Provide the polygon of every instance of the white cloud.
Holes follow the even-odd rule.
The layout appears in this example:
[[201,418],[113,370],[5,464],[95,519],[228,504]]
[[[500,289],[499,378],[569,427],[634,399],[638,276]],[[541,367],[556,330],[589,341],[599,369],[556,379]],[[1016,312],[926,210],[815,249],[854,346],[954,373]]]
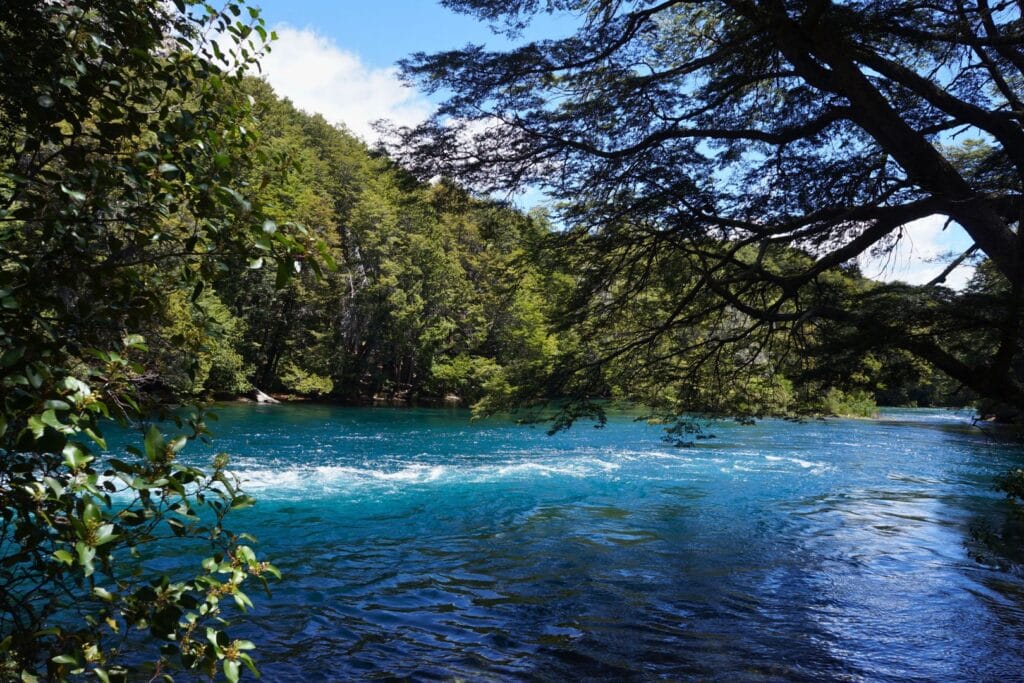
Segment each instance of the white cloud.
[[[885,256],[877,257],[865,255],[859,260],[864,276],[889,282],[896,280],[918,285],[927,283],[940,274],[953,258],[943,258],[950,254],[959,255],[973,243],[960,226],[953,222],[946,228],[947,217],[939,215],[933,215],[912,222],[904,226],[904,233],[893,251]],[[963,289],[974,271],[973,265],[964,262],[948,275],[944,284],[954,289]]]
[[422,121],[431,113],[432,105],[418,93],[400,82],[396,66],[378,68],[365,64],[358,54],[343,49],[335,42],[311,29],[298,29],[285,24],[274,27],[280,39],[272,44],[272,52],[261,60],[263,74],[277,93],[292,100],[296,106],[308,112],[321,114],[331,123],[342,124],[365,141],[373,144],[379,136],[370,125],[374,120],[387,119],[401,125],[412,125]]

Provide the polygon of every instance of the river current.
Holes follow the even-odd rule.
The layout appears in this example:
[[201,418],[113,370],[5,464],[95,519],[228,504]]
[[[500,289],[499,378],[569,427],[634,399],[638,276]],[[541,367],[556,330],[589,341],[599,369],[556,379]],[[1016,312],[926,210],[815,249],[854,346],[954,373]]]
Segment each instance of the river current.
[[1004,532],[1012,507],[992,488],[994,476],[1024,463],[1022,449],[1000,444],[971,427],[968,415],[935,410],[886,410],[880,420],[762,421],[753,427],[721,422],[691,449],[664,443],[662,429],[618,415],[602,430],[582,424],[556,436],[501,420],[472,422],[458,410],[231,405],[219,409],[214,448],[232,453],[234,466],[260,503],[235,517],[231,526],[255,533],[260,555],[273,561],[286,575],[269,597],[252,594],[258,605],[248,624],[231,627],[232,635],[256,640],[265,681],[300,681],[399,678],[418,680],[915,680],[1018,680],[1024,670],[1024,578],[986,539]]

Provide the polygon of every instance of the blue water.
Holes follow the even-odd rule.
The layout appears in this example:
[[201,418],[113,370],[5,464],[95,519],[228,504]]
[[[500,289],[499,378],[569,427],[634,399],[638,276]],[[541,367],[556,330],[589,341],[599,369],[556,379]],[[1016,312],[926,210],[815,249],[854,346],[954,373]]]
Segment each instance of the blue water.
[[470,422],[464,411],[434,409],[365,409],[308,406],[225,406],[216,425],[216,449],[228,451],[259,505],[235,517],[232,525],[258,535],[260,551],[286,574],[271,598],[262,596],[250,624],[233,626],[232,636],[255,639],[266,681],[303,681],[383,678],[493,680],[525,679],[880,680],[1011,680],[1024,672],[1024,580],[973,537],[1004,525],[1010,508],[992,489],[992,477],[1024,461],[1022,450],[993,442],[970,427],[968,416],[939,411],[887,411],[880,421],[761,422],[754,428],[722,423],[709,430],[717,437],[682,450],[663,443],[661,429],[619,416],[601,431],[583,425],[556,436],[501,420]]

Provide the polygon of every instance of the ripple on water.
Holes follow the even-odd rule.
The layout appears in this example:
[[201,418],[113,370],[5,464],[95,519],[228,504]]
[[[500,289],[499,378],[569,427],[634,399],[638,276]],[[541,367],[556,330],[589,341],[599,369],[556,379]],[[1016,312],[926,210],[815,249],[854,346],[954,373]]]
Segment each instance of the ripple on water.
[[[254,620],[231,631],[259,642],[265,680],[291,681],[381,678],[495,680],[1013,680],[1024,667],[1024,580],[995,562],[979,563],[967,552],[979,526],[1001,530],[1010,514],[991,489],[991,479],[1023,454],[977,437],[962,417],[927,410],[886,413],[883,421],[763,422],[754,428],[715,424],[716,439],[685,449],[667,448],[658,428],[614,418],[604,430],[577,429],[554,437],[499,421],[467,422],[465,413],[435,410],[380,410],[277,406],[270,409],[229,408],[222,412],[216,447],[237,455],[239,474],[261,502],[232,525],[256,531],[262,553],[281,567],[287,578],[258,603]],[[202,462],[210,453],[190,452],[186,456]]]

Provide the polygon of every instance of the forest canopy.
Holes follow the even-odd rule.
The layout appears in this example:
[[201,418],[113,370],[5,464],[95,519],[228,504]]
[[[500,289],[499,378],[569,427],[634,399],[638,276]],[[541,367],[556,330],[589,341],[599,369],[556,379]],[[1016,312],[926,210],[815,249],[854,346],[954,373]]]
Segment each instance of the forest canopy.
[[[719,399],[739,371],[795,377],[854,374],[846,361],[871,355],[912,357],[993,403],[1023,408],[1020,326],[1022,268],[1019,226],[1024,158],[1023,56],[1020,5],[1014,2],[792,2],[737,0],[677,1],[446,0],[445,5],[490,22],[515,36],[539,12],[574,12],[583,19],[577,33],[564,38],[528,42],[506,52],[490,52],[480,46],[411,58],[403,64],[407,78],[434,93],[452,93],[429,122],[405,132],[392,151],[424,177],[442,173],[486,192],[539,185],[559,201],[557,247],[573,254],[580,279],[563,324],[603,338],[601,354],[579,361],[565,377],[597,376],[617,358],[642,356],[632,370],[678,398],[676,408],[743,408]],[[923,287],[857,283],[856,257],[893,250],[910,221],[940,215],[964,229],[974,243],[949,266],[979,256],[986,264],[963,293],[942,286],[948,271]]]

